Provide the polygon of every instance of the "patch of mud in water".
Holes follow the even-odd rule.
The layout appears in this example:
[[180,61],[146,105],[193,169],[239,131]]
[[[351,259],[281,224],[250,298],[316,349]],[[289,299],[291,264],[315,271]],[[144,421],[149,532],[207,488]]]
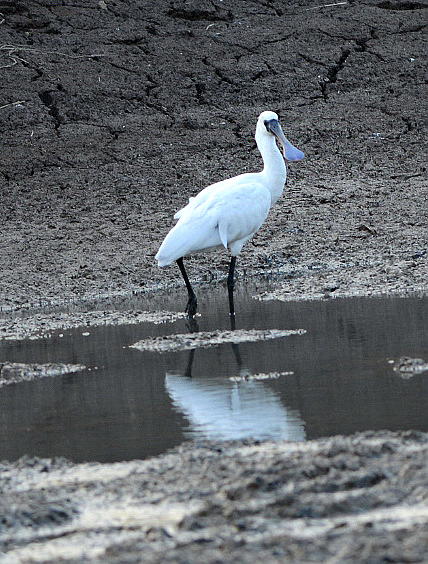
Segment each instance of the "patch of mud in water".
[[402,357],[396,361],[392,361],[393,365],[393,370],[403,378],[409,378],[415,375],[420,374],[424,372],[428,372],[428,363],[420,358]]
[[134,348],[142,351],[165,352],[170,352],[190,350],[198,348],[205,348],[230,343],[239,344],[237,343],[264,341],[295,335],[302,335],[306,333],[305,329],[289,330],[282,330],[272,329],[270,330],[242,330],[226,331],[198,332],[186,334],[178,334],[153,338],[147,338],[134,344],[129,348]]
[[154,312],[140,311],[89,311],[91,312],[68,313],[63,312],[51,314],[39,313],[27,318],[0,319],[0,339],[11,340],[50,338],[53,332],[81,327],[96,327],[100,326],[148,323],[159,324],[175,321],[185,317],[184,313],[165,311]]
[[7,362],[0,363],[0,387],[6,385],[26,381],[30,381],[42,378],[58,376],[86,370],[86,366],[78,364],[31,364]]
[[283,372],[272,372],[267,374],[263,373],[252,374],[245,369],[242,370],[240,375],[230,377],[229,380],[233,382],[239,382],[255,380],[268,380],[277,379],[284,376],[291,376],[295,373],[291,371]]

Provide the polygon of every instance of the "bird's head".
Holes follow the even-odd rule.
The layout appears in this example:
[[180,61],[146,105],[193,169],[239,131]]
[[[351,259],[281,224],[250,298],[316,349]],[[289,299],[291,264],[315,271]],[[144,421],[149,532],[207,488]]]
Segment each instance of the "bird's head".
[[285,136],[280,125],[278,115],[271,111],[265,111],[260,114],[258,119],[256,131],[256,136],[273,136],[278,141],[282,148],[284,158],[290,161],[298,161],[304,158],[304,153],[292,145]]

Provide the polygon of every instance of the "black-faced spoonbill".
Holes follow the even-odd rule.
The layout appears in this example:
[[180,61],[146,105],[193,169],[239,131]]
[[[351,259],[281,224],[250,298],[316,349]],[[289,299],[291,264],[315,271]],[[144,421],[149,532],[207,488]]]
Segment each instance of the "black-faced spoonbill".
[[253,237],[268,216],[269,210],[282,194],[286,179],[286,168],[284,160],[275,141],[279,142],[282,147],[284,158],[291,161],[303,160],[304,153],[292,145],[286,138],[279,123],[277,113],[266,111],[259,115],[256,128],[255,139],[265,167],[259,173],[247,173],[212,184],[190,199],[188,204],[177,212],[173,218],[179,220],[165,238],[155,257],[160,267],[168,265],[176,261],[182,274],[188,293],[188,301],[185,311],[190,319],[195,315],[197,308],[197,299],[189,280],[183,262],[183,257],[196,252],[212,250],[223,246],[231,252],[231,258],[227,282],[230,314],[235,315],[233,299],[234,271],[237,256],[241,251],[244,244]]

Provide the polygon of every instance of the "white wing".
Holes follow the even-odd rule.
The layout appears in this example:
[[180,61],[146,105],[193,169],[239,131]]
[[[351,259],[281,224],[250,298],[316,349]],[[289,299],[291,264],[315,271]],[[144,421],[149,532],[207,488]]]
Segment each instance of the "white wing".
[[160,266],[168,265],[181,257],[202,250],[220,246],[229,247],[233,254],[238,254],[246,241],[250,239],[259,228],[267,217],[271,204],[271,196],[270,192],[259,179],[258,174],[247,174],[217,183],[208,187],[201,192],[176,214],[179,218],[178,224],[168,233],[156,256]]
[[215,192],[225,189],[225,190],[232,184],[238,185],[246,182],[247,178],[254,175],[250,173],[245,173],[232,178],[223,180],[208,186],[201,191],[194,197],[189,197],[189,203],[174,214],[174,219],[180,219],[183,215],[191,213],[194,208],[201,205]]

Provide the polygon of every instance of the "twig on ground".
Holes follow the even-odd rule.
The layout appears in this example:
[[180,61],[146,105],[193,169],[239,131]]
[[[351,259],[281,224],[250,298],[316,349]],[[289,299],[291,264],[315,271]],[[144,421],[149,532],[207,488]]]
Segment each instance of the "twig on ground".
[[25,46],[13,45],[5,44],[0,47],[0,51],[6,52],[6,56],[12,60],[11,64],[1,66],[0,68],[8,68],[14,66],[19,61],[23,62],[28,64],[28,62],[17,54],[22,51],[37,54],[42,54],[44,55],[51,54],[74,59],[85,58],[93,58],[102,57],[106,54],[83,54],[81,55],[71,54],[55,51],[45,51]]
[[332,7],[337,6],[344,5],[348,4],[348,1],[341,1],[343,2],[331,3],[322,5],[318,5],[313,7],[307,8],[306,11],[324,8],[328,7]]
[[14,106],[25,103],[27,101],[23,100],[20,100],[22,101],[17,101],[8,103],[1,106],[0,105],[0,110],[10,106]]

